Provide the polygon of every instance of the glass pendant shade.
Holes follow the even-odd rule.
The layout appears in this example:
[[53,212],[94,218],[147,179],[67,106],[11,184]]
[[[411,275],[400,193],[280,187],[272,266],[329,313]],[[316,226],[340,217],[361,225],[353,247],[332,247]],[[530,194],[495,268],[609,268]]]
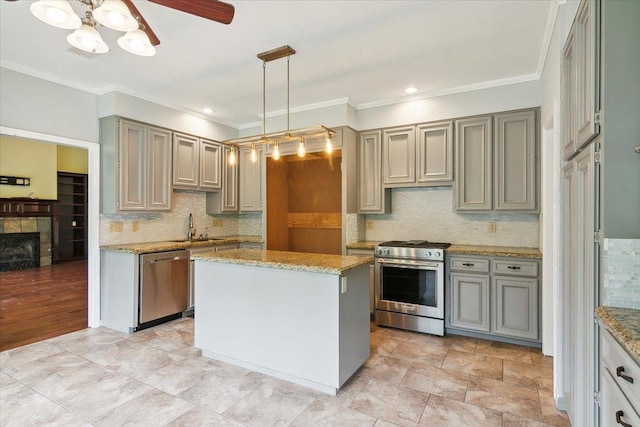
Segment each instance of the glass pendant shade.
[[30,5],[30,10],[32,14],[42,21],[53,26],[64,29],[77,29],[81,27],[82,23],[80,18],[74,12],[69,3],[65,0],[40,0]]
[[93,10],[92,14],[94,19],[106,27],[119,31],[127,32],[137,30],[139,26],[138,21],[133,17],[125,4],[119,0],[105,0],[100,6]]
[[257,161],[257,154],[255,144],[252,144],[251,148],[250,159],[252,163],[256,163]]
[[81,50],[92,53],[105,53],[109,51],[109,47],[103,40],[98,32],[92,25],[83,22],[82,26],[67,37],[67,41],[73,46]]
[[156,53],[156,49],[151,43],[145,32],[137,28],[136,30],[128,32],[123,36],[118,39],[118,45],[125,50],[130,53],[141,56],[154,56]]
[[280,155],[279,146],[278,142],[276,142],[272,153],[272,157],[274,160],[278,160],[280,159]]
[[297,153],[299,157],[304,157],[305,155],[305,146],[303,141],[302,139],[299,141]]
[[325,150],[327,154],[332,154],[333,148],[332,142],[330,136],[328,136],[326,140],[326,145]]
[[228,159],[228,161],[230,165],[234,165],[236,162],[235,148],[232,147],[229,154]]

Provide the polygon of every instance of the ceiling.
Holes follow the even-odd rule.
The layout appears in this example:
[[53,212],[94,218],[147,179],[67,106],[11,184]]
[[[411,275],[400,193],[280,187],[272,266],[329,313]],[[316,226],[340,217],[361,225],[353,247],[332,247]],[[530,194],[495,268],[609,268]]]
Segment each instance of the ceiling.
[[[145,1],[134,2],[161,41],[156,56],[148,58],[132,55],[119,48],[115,42],[122,33],[103,27],[98,28],[111,51],[101,55],[81,55],[71,50],[65,38],[70,31],[52,27],[40,21],[29,12],[30,0],[2,1],[0,5],[0,64],[4,67],[100,94],[116,90],[185,111],[201,114],[214,121],[240,128],[260,123],[262,110],[262,63],[256,54],[288,44],[297,51],[290,63],[290,110],[347,102],[358,109],[411,98],[431,96],[536,79],[540,76],[557,7],[556,0],[332,1],[227,1],[235,6],[235,16],[230,26],[210,21]],[[286,110],[286,59],[267,63],[267,113]],[[409,96],[402,92],[409,86],[419,87],[419,93]],[[79,15],[83,9],[77,2],[71,3]],[[215,113],[203,115],[204,107],[211,107]]]

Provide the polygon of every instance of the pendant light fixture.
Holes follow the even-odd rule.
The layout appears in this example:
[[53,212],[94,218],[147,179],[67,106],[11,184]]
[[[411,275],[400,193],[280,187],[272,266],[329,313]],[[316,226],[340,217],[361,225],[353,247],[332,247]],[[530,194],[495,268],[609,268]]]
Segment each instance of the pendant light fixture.
[[93,16],[96,21],[107,27],[118,31],[127,32],[137,30],[139,25],[137,20],[133,17],[125,4],[119,0],[104,0],[101,5],[93,10]]
[[[303,158],[306,152],[305,140],[311,138],[326,137],[329,142],[327,144],[327,153],[330,154],[333,148],[330,142],[331,138],[335,131],[324,126],[323,125],[293,130],[290,129],[290,101],[289,92],[290,80],[289,76],[290,66],[290,57],[296,53],[294,49],[287,45],[278,48],[260,53],[256,56],[263,62],[263,103],[262,126],[262,134],[250,137],[239,138],[231,140],[224,141],[225,144],[237,147],[250,145],[252,148],[252,162],[253,160],[253,153],[257,144],[267,147],[272,144],[271,158],[277,161],[281,155],[279,145],[281,143],[297,141],[298,145],[297,154]],[[266,134],[266,63],[275,60],[287,57],[287,127],[286,131],[275,132]]]
[[73,46],[81,50],[92,53],[105,53],[109,51],[109,48],[95,28],[96,22],[93,20],[91,12],[86,12],[86,17],[82,21],[82,25],[67,37],[67,41]]
[[53,0],[40,0],[30,5],[30,10],[33,15],[42,21],[57,28],[68,29],[78,29],[82,24],[81,20],[75,13],[67,1]]
[[136,29],[128,32],[119,38],[117,42],[121,48],[130,53],[141,56],[154,56],[156,53],[156,49],[151,43],[146,33],[140,29]]

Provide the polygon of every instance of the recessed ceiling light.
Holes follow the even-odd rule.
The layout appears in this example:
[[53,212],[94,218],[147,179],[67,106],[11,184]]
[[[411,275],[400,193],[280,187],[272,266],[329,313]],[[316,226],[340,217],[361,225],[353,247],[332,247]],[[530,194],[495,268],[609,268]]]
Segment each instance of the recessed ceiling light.
[[206,107],[208,108],[204,108],[203,111],[206,114],[211,114],[215,111],[213,109]]
[[404,90],[406,94],[413,94],[419,91],[417,87],[408,87]]

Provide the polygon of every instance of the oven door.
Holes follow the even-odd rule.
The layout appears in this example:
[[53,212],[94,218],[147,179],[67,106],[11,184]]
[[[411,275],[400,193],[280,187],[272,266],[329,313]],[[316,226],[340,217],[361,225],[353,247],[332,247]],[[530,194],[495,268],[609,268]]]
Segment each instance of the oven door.
[[408,260],[391,260],[380,258],[375,258],[375,291],[376,309],[381,310],[415,315],[440,319],[444,319],[444,262],[424,262]]

